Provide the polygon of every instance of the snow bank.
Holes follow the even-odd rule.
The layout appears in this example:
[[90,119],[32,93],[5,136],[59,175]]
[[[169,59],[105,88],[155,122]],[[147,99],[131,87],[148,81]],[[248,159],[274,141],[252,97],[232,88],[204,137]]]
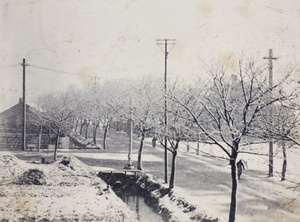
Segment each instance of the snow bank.
[[168,186],[161,180],[150,174],[146,174],[141,176],[137,182],[138,185],[143,189],[148,192],[144,194],[149,196],[145,197],[151,204],[152,206],[156,207],[159,211],[164,217],[168,217],[170,222],[186,222],[190,221],[211,222],[218,222],[219,220],[218,218],[214,218],[210,217],[204,212],[203,212],[194,205],[188,202],[185,198],[183,194],[179,192],[176,188],[169,191]]
[[10,155],[5,155],[0,157],[0,201],[1,217],[2,221],[110,221],[115,222],[120,221],[137,221],[136,214],[129,209],[107,186],[100,178],[98,178],[91,168],[85,165],[73,156],[65,156],[61,158],[53,164],[32,164],[19,160],[15,157]]
[[84,137],[75,132],[71,132],[68,136],[69,136],[70,140],[75,146],[77,148],[95,149],[102,149],[102,147],[98,144],[95,145],[91,140],[92,139],[87,139]]

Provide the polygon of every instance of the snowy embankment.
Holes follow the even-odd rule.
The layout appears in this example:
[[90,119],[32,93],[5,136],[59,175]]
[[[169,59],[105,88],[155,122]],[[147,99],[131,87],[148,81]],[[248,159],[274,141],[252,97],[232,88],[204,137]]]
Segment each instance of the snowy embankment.
[[87,139],[84,137],[75,132],[71,132],[68,136],[69,136],[71,142],[73,143],[74,147],[74,148],[78,148],[93,149],[102,149],[102,147],[98,144],[94,144],[92,140],[93,139]]
[[168,185],[161,180],[157,178],[150,174],[145,174],[138,179],[137,184],[140,187],[145,191],[145,196],[148,202],[154,207],[171,222],[195,221],[204,222],[218,222],[220,219],[209,217],[206,213],[201,210],[195,205],[191,204],[184,196],[184,192],[179,188],[175,188],[169,192]]
[[69,157],[64,156],[52,164],[37,164],[27,163],[11,155],[3,155],[0,159],[0,201],[1,217],[2,221],[113,221],[137,221],[136,214],[129,209],[107,186],[105,182],[98,178],[91,168],[85,165],[77,159],[71,156]]

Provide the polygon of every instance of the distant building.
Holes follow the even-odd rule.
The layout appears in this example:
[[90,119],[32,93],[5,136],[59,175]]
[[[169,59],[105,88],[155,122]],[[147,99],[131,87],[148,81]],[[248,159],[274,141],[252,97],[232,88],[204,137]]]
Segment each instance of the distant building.
[[[0,113],[0,149],[22,149],[22,143],[23,121],[23,102],[20,98],[19,103],[8,109]],[[42,129],[41,134],[42,134],[41,143],[41,148],[47,147],[50,142],[50,138],[49,131],[48,127],[44,126],[37,121],[32,121],[36,115],[36,119],[40,118],[39,114],[44,111],[38,106],[36,104],[28,103],[26,106],[26,116],[27,121],[26,128],[27,136],[26,138],[27,142],[27,146],[37,147],[38,143],[40,130]]]

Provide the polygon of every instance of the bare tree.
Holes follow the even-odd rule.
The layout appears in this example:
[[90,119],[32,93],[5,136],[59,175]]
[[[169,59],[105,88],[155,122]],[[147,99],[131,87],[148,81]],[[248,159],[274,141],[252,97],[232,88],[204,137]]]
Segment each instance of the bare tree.
[[85,92],[82,90],[77,89],[73,96],[76,98],[73,105],[74,112],[74,116],[73,119],[75,122],[74,131],[77,132],[78,128],[78,124],[79,126],[79,134],[82,135],[83,133],[83,129],[85,122],[87,105],[87,101],[85,98]]
[[97,131],[100,125],[102,106],[99,94],[99,88],[101,87],[94,84],[85,84],[83,89],[77,97],[75,111],[76,115],[74,118],[75,124],[74,131],[77,132],[77,127],[79,122],[80,124],[80,132],[79,130],[80,135],[84,134],[85,138],[88,139],[89,135],[89,127],[92,123],[93,129],[93,144],[96,145],[97,143]]
[[155,81],[151,78],[145,78],[147,79],[142,79],[140,83],[132,87],[133,91],[133,98],[134,108],[133,117],[133,121],[139,130],[141,134],[141,139],[138,154],[137,169],[142,170],[142,153],[144,146],[144,140],[147,132],[153,131],[154,127],[158,120],[158,115],[157,113],[160,108],[160,102],[161,94]]
[[37,106],[34,108],[32,108],[28,110],[27,115],[28,121],[32,124],[38,127],[39,127],[38,142],[38,151],[40,151],[42,140],[43,125],[44,126],[46,126],[47,121],[43,116],[44,111],[41,107]]
[[261,132],[261,138],[263,139],[268,138],[272,138],[276,142],[282,147],[283,161],[281,179],[283,181],[287,178],[285,178],[287,163],[287,154],[286,152],[287,146],[290,147],[294,145],[300,146],[299,142],[297,142],[299,138],[299,132],[300,114],[297,106],[288,106],[284,103],[280,103],[273,106],[272,115],[272,120],[270,123],[269,120],[271,118],[265,119],[267,118],[261,118],[261,123],[258,127]]
[[299,112],[295,115],[294,111],[289,113],[285,113],[286,115],[281,118],[279,126],[281,126],[279,129],[279,135],[279,140],[281,139],[280,143],[282,146],[283,162],[282,166],[281,181],[287,180],[286,179],[287,157],[286,148],[287,150],[287,144],[289,144],[288,148],[289,147],[290,147],[296,144],[296,145],[300,146],[300,143],[298,142],[299,138]]
[[245,61],[241,60],[237,69],[235,75],[228,75],[225,66],[219,65],[214,65],[208,70],[211,77],[211,83],[199,90],[199,88],[192,88],[184,94],[188,97],[194,96],[194,100],[198,102],[192,106],[187,105],[179,99],[175,97],[171,98],[177,102],[189,112],[204,138],[203,139],[206,143],[215,144],[225,153],[230,161],[232,186],[230,210],[229,215],[229,222],[235,221],[236,207],[237,180],[236,163],[239,151],[239,145],[242,140],[247,140],[261,137],[260,132],[257,127],[262,116],[268,117],[269,110],[276,102],[283,101],[288,102],[295,98],[295,91],[284,93],[280,89],[290,75],[290,73],[271,89],[267,87],[266,79],[263,74],[264,68],[255,65],[253,61]]
[[100,125],[101,116],[100,115],[101,106],[100,103],[97,98],[95,98],[94,103],[91,108],[92,110],[91,116],[91,120],[93,125],[93,144],[96,145],[97,145],[97,132]]
[[100,125],[101,117],[102,104],[101,101],[101,96],[99,92],[99,90],[100,86],[96,85],[94,85],[89,91],[90,96],[89,101],[89,107],[88,107],[90,110],[90,121],[92,122],[93,128],[93,144],[96,145],[97,145],[97,133]]
[[58,147],[59,139],[62,133],[65,133],[72,129],[69,123],[69,119],[74,116],[74,109],[73,111],[74,103],[75,99],[73,95],[75,95],[71,87],[67,91],[63,92],[52,93],[44,96],[40,97],[39,102],[40,106],[46,111],[43,113],[43,117],[46,121],[48,126],[55,132],[56,136],[55,148],[54,155],[54,162],[57,158],[57,151]]
[[98,100],[101,105],[100,114],[101,118],[99,119],[103,128],[104,131],[103,136],[103,149],[107,149],[107,134],[111,124],[114,118],[116,118],[118,110],[119,110],[121,106],[120,103],[124,102],[125,98],[129,99],[128,98],[128,87],[124,82],[120,81],[107,81],[100,87]]
[[[137,84],[126,84],[122,83],[123,89],[122,91],[118,90],[118,97],[112,98],[108,104],[115,111],[116,115],[115,119],[118,118],[121,120],[127,119],[128,120],[130,116],[135,128],[140,132],[141,138],[138,154],[137,169],[142,170],[142,154],[144,147],[144,142],[147,132],[152,132],[154,128],[158,122],[158,110],[160,110],[162,106],[160,103],[163,95],[160,90],[156,80],[148,77],[140,80]],[[132,107],[130,105],[130,98],[132,99],[131,103]],[[132,113],[132,117],[130,114]]]
[[167,130],[164,126],[163,112],[158,112],[158,116],[160,113],[160,124],[156,124],[156,131],[160,144],[166,149],[164,139],[166,135],[170,147],[167,147],[167,149],[172,155],[170,176],[169,185],[169,190],[173,189],[175,184],[176,170],[176,161],[178,152],[179,144],[182,140],[187,140],[191,135],[194,129],[192,125],[192,121],[190,113],[183,107],[190,106],[193,102],[193,97],[189,97],[183,92],[188,88],[183,82],[179,83],[176,81],[169,85],[169,91],[167,97],[173,98],[177,98],[178,101],[180,101],[180,104],[173,100],[170,100],[168,106],[168,126]]

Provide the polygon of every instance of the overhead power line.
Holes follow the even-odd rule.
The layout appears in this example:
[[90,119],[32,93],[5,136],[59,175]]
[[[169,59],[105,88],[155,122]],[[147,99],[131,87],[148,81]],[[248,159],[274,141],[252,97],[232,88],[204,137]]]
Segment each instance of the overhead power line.
[[87,75],[71,72],[62,70],[54,69],[46,67],[39,66],[30,64],[27,64],[27,66],[48,71],[53,72],[65,74],[72,75],[90,77],[91,79],[95,79],[95,78],[99,79],[110,80],[118,80],[122,81],[137,82],[141,82],[138,80],[127,79],[121,78],[112,78],[100,77],[93,75]]
[[[43,67],[34,65],[30,65],[30,67],[38,68],[41,69],[49,71],[61,73],[73,75],[78,75],[78,73],[76,73],[65,71],[54,69]],[[95,76],[87,75],[80,75],[82,76],[93,77]]]
[[16,68],[20,66],[18,65],[7,65],[1,66],[0,64],[0,68],[6,69],[11,68]]

